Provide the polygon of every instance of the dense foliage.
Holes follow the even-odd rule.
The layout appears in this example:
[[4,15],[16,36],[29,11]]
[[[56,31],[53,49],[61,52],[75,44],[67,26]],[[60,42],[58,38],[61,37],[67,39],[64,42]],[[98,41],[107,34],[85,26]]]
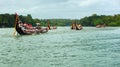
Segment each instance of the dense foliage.
[[[14,27],[15,19],[15,14],[0,14],[0,26],[3,27],[1,26],[8,27]],[[23,23],[24,22],[25,22],[35,25],[34,22],[34,20],[30,14],[26,15],[28,16],[24,16],[20,15],[19,17]]]
[[92,16],[82,18],[80,21],[82,25],[87,26],[96,26],[98,24],[103,24],[104,23],[109,26],[120,26],[120,14],[119,14],[112,16],[108,15],[110,16],[102,15],[93,14]]
[[[47,23],[50,22],[51,26],[55,26],[53,25],[58,26],[69,26],[74,22],[82,24],[84,26],[97,26],[95,25],[104,23],[109,26],[120,26],[120,14],[118,14],[113,16],[107,15],[109,16],[104,15],[100,15],[94,14],[92,16],[81,18],[83,19],[41,19],[35,18],[34,20],[30,14],[26,15],[28,16],[19,15],[19,17],[23,23],[24,22],[29,23],[33,25],[34,27],[35,25],[35,23],[39,23],[43,26],[47,26]],[[14,27],[15,18],[15,14],[0,14],[0,27]]]

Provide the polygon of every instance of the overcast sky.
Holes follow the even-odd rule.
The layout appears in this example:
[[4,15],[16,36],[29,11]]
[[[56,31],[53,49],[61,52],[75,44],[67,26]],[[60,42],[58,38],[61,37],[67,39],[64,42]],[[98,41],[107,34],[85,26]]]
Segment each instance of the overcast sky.
[[31,14],[33,18],[46,19],[58,18],[73,19],[78,19],[82,18],[86,16],[89,16],[95,13],[99,15],[109,15],[120,14],[120,0],[0,0],[0,14],[8,13],[10,14],[14,14],[15,12],[19,14],[20,15],[24,15]]

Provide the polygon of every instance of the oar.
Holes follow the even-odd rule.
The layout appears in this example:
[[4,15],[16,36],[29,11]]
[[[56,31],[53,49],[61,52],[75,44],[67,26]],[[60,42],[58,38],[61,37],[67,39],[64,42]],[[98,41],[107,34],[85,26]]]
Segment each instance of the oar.
[[14,31],[13,36],[15,36],[16,32],[17,34],[16,29],[17,20],[18,18],[17,13],[15,13],[15,18],[14,27]]

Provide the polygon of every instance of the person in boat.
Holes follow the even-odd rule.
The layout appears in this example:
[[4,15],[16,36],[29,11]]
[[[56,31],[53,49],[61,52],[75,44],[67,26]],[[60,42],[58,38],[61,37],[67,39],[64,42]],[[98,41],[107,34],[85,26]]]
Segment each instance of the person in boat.
[[82,25],[81,24],[77,24],[76,26],[76,30],[81,30],[82,29]]
[[102,27],[106,27],[106,24],[104,23],[103,22]]
[[42,32],[42,26],[41,28],[40,23],[36,23],[36,28],[35,26],[36,33],[38,33]]
[[42,28],[40,25],[40,23],[36,23],[36,28],[35,26],[36,33],[43,33],[48,31],[48,28]]
[[53,29],[57,29],[57,27],[55,26],[53,26]]
[[71,29],[76,29],[76,25],[77,24],[73,23],[72,22]]
[[95,28],[101,28],[101,25],[99,24],[95,26],[97,27]]
[[40,23],[36,23],[36,27],[34,28],[38,29],[42,29],[42,26],[41,28]]
[[17,23],[19,24],[19,29],[20,27],[22,31],[29,34],[36,33],[36,34],[43,33],[47,32],[49,30],[46,28],[41,28],[39,27],[38,29],[38,26],[34,27],[28,27],[28,24],[26,23],[23,24],[22,22]]
[[101,24],[97,24],[96,27],[97,28],[102,28],[106,27],[106,23],[99,23]]
[[26,28],[29,29],[34,29],[36,27],[34,27],[30,24],[24,23],[26,24]]
[[20,20],[18,23],[19,28],[23,29],[21,30],[24,31],[25,31],[25,29],[24,25]]
[[22,31],[26,33],[34,33],[35,31],[35,29],[33,28],[29,28],[27,24],[28,23],[22,23],[21,21],[17,23],[19,24],[18,27],[19,25],[19,29],[20,27]]
[[49,21],[48,24],[48,30],[51,30],[51,26]]

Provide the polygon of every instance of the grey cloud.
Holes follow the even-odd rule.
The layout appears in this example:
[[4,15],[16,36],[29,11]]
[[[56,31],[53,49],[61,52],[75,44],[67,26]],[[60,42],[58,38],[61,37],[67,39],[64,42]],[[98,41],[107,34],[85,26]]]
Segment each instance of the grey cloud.
[[[0,9],[3,9],[1,10],[0,11],[0,13],[11,13],[18,12],[18,13],[23,15],[30,14],[34,17],[32,18],[80,18],[85,16],[89,16],[89,15],[94,13],[101,14],[112,14],[119,13],[120,11],[119,9],[120,5],[119,6],[120,1],[118,0],[110,0],[112,1],[106,0],[91,0],[91,2],[87,0],[35,0],[37,1],[33,0],[8,0],[10,1],[6,0],[0,0],[1,1],[0,4]],[[82,7],[81,5],[82,3]]]

